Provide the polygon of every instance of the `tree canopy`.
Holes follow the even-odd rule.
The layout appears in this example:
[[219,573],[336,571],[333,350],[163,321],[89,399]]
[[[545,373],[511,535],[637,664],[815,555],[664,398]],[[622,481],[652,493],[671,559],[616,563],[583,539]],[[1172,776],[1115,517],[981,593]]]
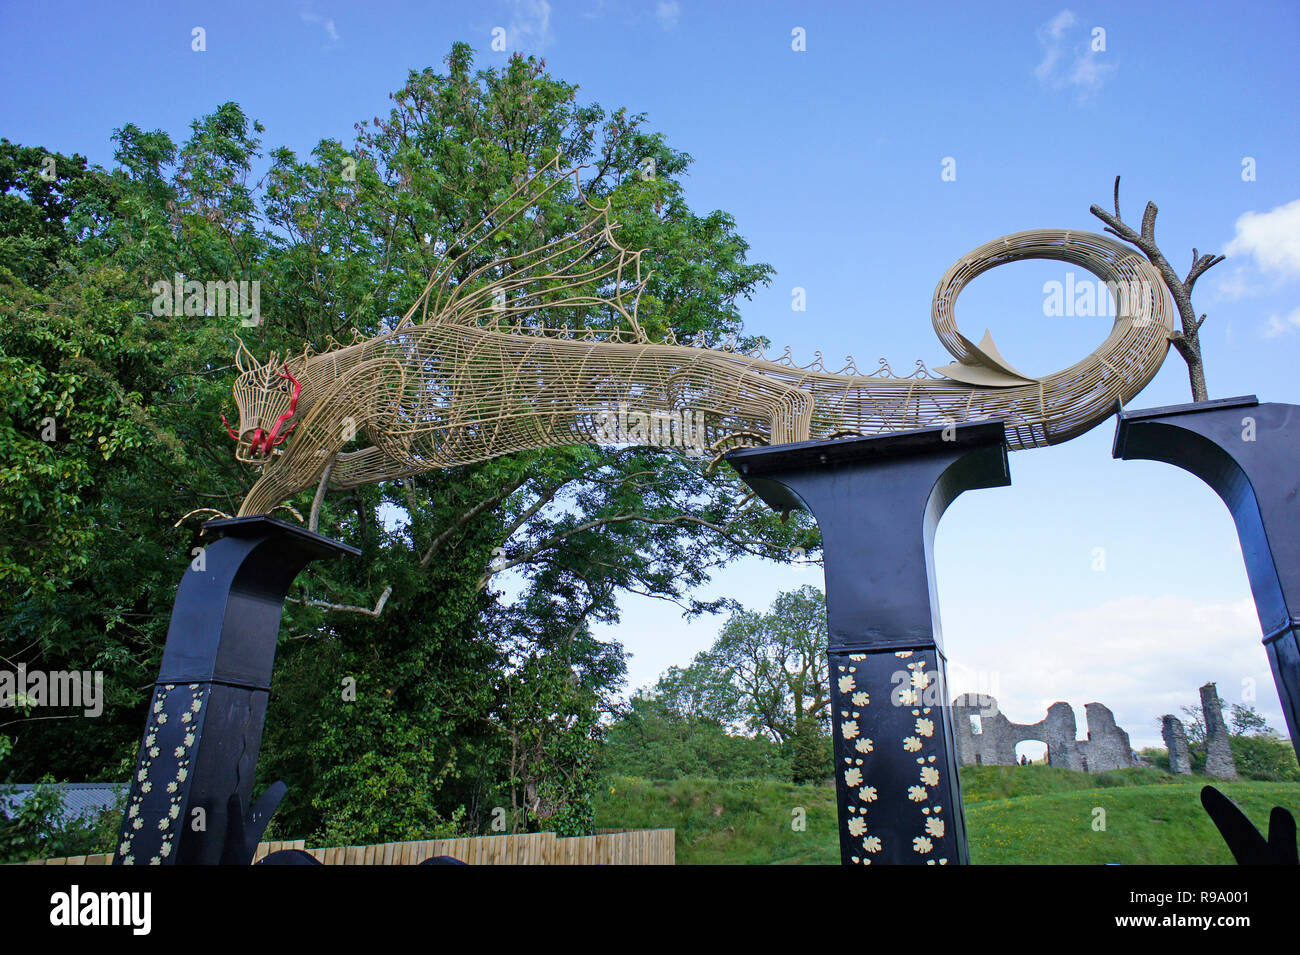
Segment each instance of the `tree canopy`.
[[[134,760],[144,708],[157,668],[178,578],[203,542],[196,507],[232,513],[255,476],[237,463],[219,416],[229,410],[236,332],[260,356],[380,331],[418,295],[438,256],[520,181],[562,154],[594,202],[610,201],[625,246],[644,249],[650,276],[639,314],[649,336],[743,338],[738,301],[771,277],[771,266],[747,261],[748,247],[729,214],[691,210],[682,183],[692,160],[650,129],[645,115],[580,101],[578,87],[549,75],[543,61],[515,56],[501,69],[474,69],[467,45],[455,44],[441,70],[412,71],[385,114],[358,123],[353,143],[323,139],[307,157],[261,146],[266,129],[231,102],[194,121],[184,142],[126,121],[115,133],[115,166],[107,170],[47,149],[0,141],[0,623],[4,660],[31,668],[105,671],[106,708],[97,720],[35,711],[0,725],[3,779],[120,780]],[[299,577],[285,611],[258,786],[283,777],[291,791],[274,822],[277,832],[352,842],[484,829],[497,806],[507,808],[511,827],[577,832],[589,826],[595,750],[626,676],[623,648],[594,638],[592,624],[618,621],[620,594],[651,594],[696,615],[724,608],[695,596],[712,571],[746,553],[782,559],[817,544],[809,521],[778,522],[726,471],[658,449],[580,447],[510,457],[327,496],[318,530],[360,547],[361,558],[315,566]],[[239,316],[156,314],[154,285],[178,276],[203,282],[259,282],[262,320],[246,327]],[[556,189],[516,242],[544,241],[570,228],[581,211],[574,190]],[[310,494],[289,503],[305,511]]]
[[652,691],[634,698],[630,713],[611,730],[611,771],[660,777],[697,773],[725,778],[748,775],[783,775],[797,782],[828,780],[831,775],[829,684],[825,659],[827,632],[824,594],[807,585],[779,594],[766,614],[735,608],[711,647],[685,667],[670,667]]

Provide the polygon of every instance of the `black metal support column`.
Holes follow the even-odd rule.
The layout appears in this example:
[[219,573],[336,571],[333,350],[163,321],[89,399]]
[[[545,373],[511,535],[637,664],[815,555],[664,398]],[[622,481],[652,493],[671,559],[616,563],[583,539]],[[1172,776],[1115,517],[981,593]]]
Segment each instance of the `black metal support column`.
[[766,503],[779,510],[805,509],[816,518],[822,534],[826,584],[833,737],[842,864],[962,864],[969,861],[933,569],[932,538],[944,510],[964,490],[1010,484],[1003,423],[985,422],[864,438],[808,442],[731,452],[726,458]]
[[1293,744],[1300,755],[1300,406],[1280,403],[1260,404],[1254,395],[1199,403],[1125,412],[1120,415],[1113,452],[1115,458],[1157,460],[1177,466],[1201,478],[1224,500],[1235,522],[1267,652]]
[[[204,527],[226,534],[205,548],[198,569],[192,564],[180,582],[114,864],[212,864],[235,861],[247,862],[284,788],[280,783],[251,809],[252,789],[265,716],[284,598],[293,579],[312,560],[360,551],[265,515],[210,521]],[[227,845],[227,837],[234,832],[242,846]],[[228,818],[233,807],[243,818]]]

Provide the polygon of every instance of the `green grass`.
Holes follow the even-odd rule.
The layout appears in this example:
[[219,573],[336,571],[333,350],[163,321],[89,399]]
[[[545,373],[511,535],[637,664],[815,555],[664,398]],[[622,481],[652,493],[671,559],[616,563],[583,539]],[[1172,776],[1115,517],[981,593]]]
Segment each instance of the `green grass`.
[[[596,826],[631,828],[676,828],[677,864],[839,864],[834,787],[795,785],[772,780],[719,780],[690,777],[676,780],[612,779],[596,799]],[[793,809],[805,809],[806,832],[792,832]]]
[[[1042,766],[1016,767],[965,767],[961,772],[972,862],[978,864],[1232,864],[1231,856],[1200,804],[1199,791],[1207,779],[1175,777],[1147,767],[1092,775]],[[678,864],[838,864],[834,787],[792,785],[773,780],[723,781],[708,779],[651,780],[622,778],[608,781],[596,804],[597,826],[628,828],[675,827]],[[1214,784],[1241,807],[1262,832],[1266,830],[1268,812],[1277,804],[1300,814],[1300,783],[1235,782]],[[1098,807],[1105,811],[1105,831],[1092,828]],[[800,809],[807,829],[793,830]]]
[[971,766],[960,769],[963,802],[967,807],[990,800],[1003,800],[1029,796],[1049,795],[1084,790],[1154,785],[1159,784],[1185,785],[1186,777],[1177,777],[1153,768],[1138,768],[1090,774],[1036,764],[1027,766]]

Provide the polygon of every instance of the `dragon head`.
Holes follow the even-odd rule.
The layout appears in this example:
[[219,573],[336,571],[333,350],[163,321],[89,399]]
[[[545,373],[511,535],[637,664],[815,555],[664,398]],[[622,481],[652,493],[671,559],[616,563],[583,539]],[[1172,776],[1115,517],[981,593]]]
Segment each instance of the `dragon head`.
[[230,437],[237,442],[236,458],[244,463],[264,464],[279,452],[279,447],[297,424],[298,405],[303,386],[289,369],[287,360],[278,366],[274,355],[264,364],[257,361],[240,340],[235,362],[241,373],[232,388],[240,418],[238,430],[230,425],[223,414],[221,418]]

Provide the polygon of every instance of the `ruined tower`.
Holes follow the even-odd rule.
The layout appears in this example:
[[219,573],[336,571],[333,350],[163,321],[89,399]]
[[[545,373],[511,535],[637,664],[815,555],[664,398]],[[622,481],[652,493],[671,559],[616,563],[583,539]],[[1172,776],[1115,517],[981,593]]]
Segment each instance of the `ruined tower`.
[[1221,703],[1215,683],[1211,682],[1199,688],[1206,733],[1206,749],[1207,755],[1206,774],[1212,777],[1233,780],[1238,778],[1230,745],[1227,728],[1223,719]]
[[1176,717],[1170,714],[1162,716],[1162,736],[1169,754],[1170,772],[1174,774],[1185,775],[1191,775],[1190,754],[1184,726]]

